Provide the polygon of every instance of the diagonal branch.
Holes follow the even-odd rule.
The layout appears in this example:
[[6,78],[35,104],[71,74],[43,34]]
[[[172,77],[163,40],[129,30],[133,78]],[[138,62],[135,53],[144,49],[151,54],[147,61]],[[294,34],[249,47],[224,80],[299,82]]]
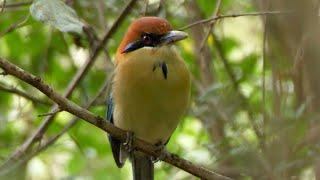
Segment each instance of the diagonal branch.
[[[72,94],[74,90],[79,83],[84,77],[95,61],[99,53],[110,38],[132,9],[137,0],[131,0],[122,11],[110,29],[106,33],[103,38],[103,40],[97,43],[93,43],[95,46],[92,51],[93,51],[82,68],[76,74],[69,84],[63,96],[68,99]],[[10,155],[10,156],[4,164],[10,164],[10,162],[17,160],[17,159],[28,151],[29,151],[33,144],[39,140],[43,135],[46,131],[52,122],[55,116],[55,113],[59,111],[59,107],[56,105],[54,105],[48,114],[52,114],[46,117],[41,124],[37,130],[19,147],[18,147],[14,153]]]
[[[201,53],[204,47],[206,42],[207,42],[209,35],[210,37],[211,32],[214,27],[217,20],[213,20],[210,24],[210,26],[208,30],[201,43],[200,44],[200,51]],[[221,7],[222,3],[221,4],[222,0],[218,0],[216,4],[216,8],[214,12],[212,17],[215,18],[213,17],[217,17],[220,12]]]
[[28,16],[24,17],[20,20],[13,24],[5,30],[2,32],[0,32],[0,38],[1,38],[5,35],[16,30],[17,29],[22,27],[25,26],[28,20],[30,15],[26,15]]
[[32,1],[27,1],[29,2],[18,2],[9,4],[7,3],[2,3],[1,5],[1,9],[14,8],[26,6],[28,6],[32,4]]
[[[38,89],[46,95],[58,105],[60,109],[68,112],[109,133],[113,136],[121,141],[125,141],[127,132],[114,126],[106,120],[102,118],[95,115],[89,111],[81,107],[64,97],[55,92],[51,87],[43,82],[41,78],[35,76],[27,72],[6,60],[0,58],[0,66],[6,73],[14,76]],[[163,157],[163,161],[169,163],[194,175],[203,179],[232,179],[219,174],[218,174],[203,167],[195,165],[191,162],[184,159],[174,154],[167,152],[159,152],[157,147],[140,139],[135,139],[134,143],[134,147],[138,150],[148,154],[152,156],[159,157]]]
[[233,70],[227,59],[225,54],[224,53],[221,42],[219,40],[214,33],[211,34],[215,37],[212,39],[214,39],[213,43],[216,49],[217,54],[219,58],[222,62],[225,69],[232,83],[232,85],[234,89],[239,97],[241,101],[241,102],[245,109],[248,109],[248,113],[250,121],[251,123],[252,121],[252,126],[255,133],[259,138],[260,139],[262,139],[263,135],[256,123],[254,121],[254,115],[252,111],[249,103],[246,97],[242,94],[240,89],[239,87],[239,83]]
[[[15,162],[8,164],[9,163],[3,164],[0,168],[0,177],[4,174],[6,174],[10,172],[23,164],[24,164],[29,161],[29,160],[43,151],[44,151],[53,144],[63,135],[74,126],[76,125],[79,120],[79,117],[75,117],[67,123],[61,131],[44,142],[41,142],[37,148],[29,153],[25,154]],[[111,79],[111,75],[106,82],[105,80],[105,83],[100,89],[97,94],[85,107],[87,109],[93,105],[95,104],[95,102],[105,94],[108,88],[112,78]]]
[[2,83],[0,83],[0,91],[11,93],[15,94],[24,98],[31,101],[36,104],[51,105],[52,105],[52,103],[48,101],[43,100],[35,97],[27,93],[12,86],[8,87],[8,86]]
[[0,13],[1,11],[1,13],[5,11],[4,10],[6,6],[6,0],[3,0],[2,6],[1,9]]

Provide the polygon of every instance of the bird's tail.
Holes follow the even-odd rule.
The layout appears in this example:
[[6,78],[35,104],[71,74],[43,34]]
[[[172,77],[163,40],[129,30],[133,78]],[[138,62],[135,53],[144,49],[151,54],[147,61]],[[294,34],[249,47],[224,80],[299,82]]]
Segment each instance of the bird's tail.
[[133,179],[134,180],[153,180],[154,178],[154,166],[150,156],[147,155],[141,152],[134,152],[133,154],[132,161]]

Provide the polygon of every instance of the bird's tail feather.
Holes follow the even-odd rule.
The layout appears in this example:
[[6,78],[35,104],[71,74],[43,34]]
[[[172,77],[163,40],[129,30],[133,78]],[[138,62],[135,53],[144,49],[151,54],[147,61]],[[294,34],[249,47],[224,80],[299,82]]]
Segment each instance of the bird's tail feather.
[[133,154],[132,161],[133,179],[134,180],[153,180],[154,178],[154,166],[150,156],[147,155],[141,152],[134,152]]

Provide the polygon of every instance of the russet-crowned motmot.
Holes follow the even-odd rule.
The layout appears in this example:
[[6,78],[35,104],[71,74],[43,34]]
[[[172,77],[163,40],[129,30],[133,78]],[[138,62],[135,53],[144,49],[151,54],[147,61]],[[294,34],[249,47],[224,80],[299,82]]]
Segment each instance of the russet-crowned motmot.
[[[174,31],[168,21],[164,19],[156,17],[143,17],[133,21],[121,42],[117,50],[115,62],[115,70],[112,84],[112,88],[108,103],[107,119],[112,122],[115,126],[133,133],[135,137],[139,138],[153,144],[160,144],[165,145],[176,128],[180,119],[187,108],[190,95],[190,75],[184,62],[174,47],[174,43],[187,37],[186,33],[179,31]],[[153,179],[153,163],[151,157],[141,152],[134,151],[130,153],[133,166],[133,176],[135,180],[146,179]],[[122,143],[111,136],[109,136],[113,154],[116,163],[118,167],[122,167],[128,155],[128,152]]]

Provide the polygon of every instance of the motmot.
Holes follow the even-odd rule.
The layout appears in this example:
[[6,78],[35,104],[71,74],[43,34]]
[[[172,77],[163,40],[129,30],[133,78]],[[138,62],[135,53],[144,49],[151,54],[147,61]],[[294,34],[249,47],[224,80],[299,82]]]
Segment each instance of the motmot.
[[[190,96],[190,74],[184,61],[175,46],[175,43],[188,37],[185,32],[174,30],[168,21],[162,18],[156,17],[141,17],[132,22],[118,47],[115,58],[115,69],[112,81],[112,85],[107,104],[107,119],[116,126],[122,129],[132,133],[133,136],[155,145],[165,145],[176,128],[180,120],[188,107]],[[122,167],[128,157],[132,160],[133,178],[136,180],[146,180],[153,179],[154,173],[153,159],[148,155],[138,151],[132,151],[125,147],[125,144],[113,137],[109,136],[113,156],[118,167]]]

